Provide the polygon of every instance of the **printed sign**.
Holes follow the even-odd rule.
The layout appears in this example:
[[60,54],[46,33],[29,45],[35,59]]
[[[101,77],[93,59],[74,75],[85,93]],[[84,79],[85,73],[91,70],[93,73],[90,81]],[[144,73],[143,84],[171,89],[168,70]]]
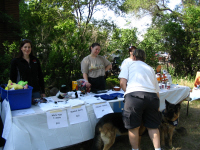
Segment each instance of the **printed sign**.
[[47,118],[47,120],[48,128],[51,129],[57,128],[68,127],[67,117],[66,110],[53,110],[55,111],[50,111],[46,112]]
[[109,103],[107,102],[103,103],[95,104],[93,104],[93,108],[96,116],[96,118],[100,118],[106,114],[111,113],[113,113],[113,111]]
[[75,124],[88,121],[88,117],[87,112],[85,106],[86,105],[81,105],[83,106],[80,106],[69,108],[67,110],[70,124]]

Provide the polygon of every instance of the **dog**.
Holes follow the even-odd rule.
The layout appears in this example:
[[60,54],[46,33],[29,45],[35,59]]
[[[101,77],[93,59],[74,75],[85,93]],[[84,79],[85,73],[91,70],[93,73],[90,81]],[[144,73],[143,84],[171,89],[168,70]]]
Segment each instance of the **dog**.
[[[115,141],[116,135],[128,135],[128,129],[125,128],[124,125],[122,117],[122,113],[118,112],[119,113],[112,113],[104,115],[98,122],[96,125],[95,130],[95,137],[94,135],[92,150],[101,150],[103,144],[103,150],[109,150],[109,148],[113,145]],[[140,126],[139,133],[140,137],[139,141],[141,140],[141,136],[144,132],[147,129],[142,125]]]
[[161,146],[165,146],[165,139],[168,139],[168,144],[171,148],[172,146],[172,140],[173,134],[177,125],[178,125],[178,122],[180,114],[181,105],[180,103],[178,104],[173,104],[169,103],[166,99],[165,101],[166,107],[162,112],[162,122],[160,126],[161,142]]

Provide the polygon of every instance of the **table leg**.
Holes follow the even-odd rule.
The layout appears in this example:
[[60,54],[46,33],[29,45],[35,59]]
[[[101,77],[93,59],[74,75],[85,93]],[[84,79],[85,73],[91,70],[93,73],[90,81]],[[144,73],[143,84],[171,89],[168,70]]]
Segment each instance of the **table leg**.
[[189,106],[189,102],[188,100],[187,109],[187,115],[188,117],[188,112]]

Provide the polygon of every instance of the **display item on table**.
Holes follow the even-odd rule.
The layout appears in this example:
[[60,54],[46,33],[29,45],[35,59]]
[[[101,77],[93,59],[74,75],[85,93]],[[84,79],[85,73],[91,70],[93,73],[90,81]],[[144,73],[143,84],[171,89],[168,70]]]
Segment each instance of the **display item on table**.
[[163,74],[159,73],[156,73],[156,78],[159,84],[159,88],[162,89],[170,89],[170,85],[172,84],[172,79],[170,74],[166,72],[168,71],[164,70],[163,69]]
[[82,94],[85,94],[90,92],[90,88],[87,88],[86,86],[86,82],[88,82],[84,79],[81,79],[77,80],[77,82],[78,90],[82,92]]

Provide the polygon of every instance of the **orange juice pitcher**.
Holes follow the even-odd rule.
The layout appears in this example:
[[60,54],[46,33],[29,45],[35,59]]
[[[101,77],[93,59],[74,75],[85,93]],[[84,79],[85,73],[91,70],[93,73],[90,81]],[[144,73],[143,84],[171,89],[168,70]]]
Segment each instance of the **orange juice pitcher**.
[[75,90],[77,90],[77,81],[72,81],[72,91]]

